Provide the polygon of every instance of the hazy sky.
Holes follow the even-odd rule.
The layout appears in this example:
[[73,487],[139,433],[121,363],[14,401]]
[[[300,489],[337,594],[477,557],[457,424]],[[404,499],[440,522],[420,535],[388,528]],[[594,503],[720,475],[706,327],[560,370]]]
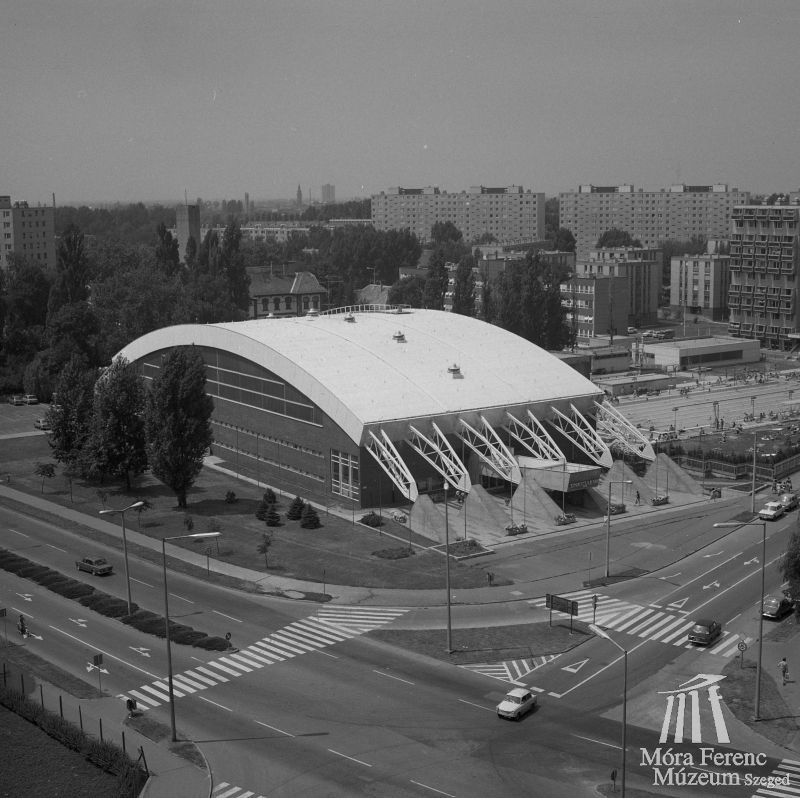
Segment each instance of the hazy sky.
[[215,0],[7,0],[0,19],[0,193],[32,202],[104,201],[194,198],[293,197],[298,186],[319,200],[322,183],[335,184],[337,199],[367,195],[397,185],[459,191],[474,185],[519,185],[551,195],[582,183],[634,185],[653,190],[677,182],[700,184],[723,182],[759,193],[800,188],[800,1],[790,0],[383,0]]

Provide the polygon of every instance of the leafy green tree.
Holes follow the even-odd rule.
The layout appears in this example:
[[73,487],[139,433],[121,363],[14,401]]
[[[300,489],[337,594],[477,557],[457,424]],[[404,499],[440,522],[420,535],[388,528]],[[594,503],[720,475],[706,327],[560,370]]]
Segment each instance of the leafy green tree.
[[316,529],[322,526],[317,511],[310,503],[306,503],[302,512],[301,521],[301,527],[308,529]]
[[552,249],[563,252],[575,252],[576,244],[576,239],[572,232],[568,229],[563,227],[559,227],[556,232],[552,240]]
[[474,261],[471,255],[461,259],[455,273],[452,312],[471,317],[475,315],[475,281],[473,269]]
[[435,246],[438,246],[447,243],[461,242],[463,238],[463,234],[452,221],[435,222],[431,229],[431,239]]
[[144,472],[147,466],[147,457],[143,415],[145,394],[144,387],[135,365],[120,357],[116,359],[98,380],[95,387],[90,448],[95,467],[101,473],[124,479],[127,491],[131,490],[131,478]]
[[596,248],[640,247],[642,247],[641,242],[637,239],[633,239],[629,232],[616,228],[611,228],[603,233],[598,239],[596,244]]
[[268,568],[268,553],[273,541],[271,534],[264,532],[266,533],[262,533],[262,539],[257,548],[257,552],[263,555],[265,560],[265,568]]
[[390,287],[388,297],[388,303],[394,305],[403,304],[415,308],[419,308],[423,307],[423,299],[425,287],[425,279],[417,277],[407,277],[400,280]]
[[84,235],[76,225],[70,225],[62,234],[58,243],[57,256],[56,281],[51,289],[48,301],[48,318],[60,310],[63,306],[84,301],[88,298],[89,285],[90,281],[89,264],[84,242]]
[[89,366],[99,366],[101,362],[99,337],[100,325],[93,306],[86,301],[82,301],[63,305],[49,316],[46,334],[49,349],[48,356],[50,372],[55,374],[60,372],[66,362],[75,354],[80,354]]
[[292,520],[297,520],[301,518],[305,504],[299,496],[296,496],[292,502],[287,512],[287,519]]
[[95,371],[86,367],[85,360],[77,355],[73,355],[65,365],[57,381],[56,388],[58,399],[58,407],[52,407],[48,415],[51,426],[51,431],[48,440],[56,461],[65,464],[78,464],[83,449],[90,436],[93,406],[93,391],[96,378]]
[[246,272],[244,254],[240,252],[241,230],[236,220],[230,220],[225,230],[222,246],[222,263],[225,277],[227,281],[230,300],[234,306],[244,311],[248,311],[250,300],[249,291],[250,279]]
[[155,252],[156,261],[159,267],[165,272],[169,274],[175,273],[178,269],[180,261],[179,245],[177,239],[167,230],[166,225],[162,222],[156,227],[157,242]]
[[153,474],[176,493],[179,508],[185,509],[187,505],[187,493],[202,469],[203,458],[213,439],[210,420],[213,409],[213,400],[206,392],[205,366],[199,351],[193,347],[177,347],[168,352],[163,359],[160,371],[154,378],[146,399],[145,426],[148,459]]
[[51,463],[37,463],[35,469],[35,475],[42,477],[41,490],[43,494],[44,482],[46,478],[53,478],[55,475],[55,466]]
[[424,307],[429,309],[440,310],[444,309],[444,299],[448,284],[448,273],[443,252],[437,249],[432,257],[430,263],[423,298]]
[[783,556],[779,563],[779,569],[783,580],[788,582],[790,595],[794,598],[800,597],[800,527],[796,526],[789,539],[786,552]]

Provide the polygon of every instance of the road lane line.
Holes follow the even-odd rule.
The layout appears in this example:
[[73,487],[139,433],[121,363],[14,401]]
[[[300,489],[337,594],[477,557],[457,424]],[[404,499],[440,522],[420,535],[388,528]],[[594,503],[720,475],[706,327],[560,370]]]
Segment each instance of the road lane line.
[[26,537],[31,537],[27,534],[19,531],[11,528],[10,527],[8,531],[9,531],[21,536]]
[[370,768],[374,766],[361,760],[355,758],[334,750],[335,749],[327,749],[329,752],[347,759]]
[[414,686],[415,683],[387,673],[377,670],[372,671],[378,675],[379,675],[399,681],[405,683],[409,685]]
[[621,746],[603,741],[571,733],[571,736],[605,746],[617,749],[621,749]]
[[492,712],[495,712],[495,710],[491,708],[487,707],[462,699],[457,699],[459,702],[481,709]]
[[57,627],[49,625],[50,628],[77,642],[94,650],[129,667],[142,673],[153,679],[158,679],[159,677],[132,663],[92,644]]
[[148,587],[153,588],[154,586],[141,580],[131,577],[131,581],[136,582],[143,585]]
[[243,621],[215,610],[212,610],[214,613],[233,621],[238,623],[242,623]]
[[64,553],[68,553],[67,552],[66,550],[56,546],[52,544],[44,544],[51,548],[55,549]]
[[414,780],[410,780],[410,783],[423,788],[427,789],[440,795],[446,796],[448,798],[455,798],[455,796],[451,794]]
[[262,722],[257,720],[255,722],[260,725],[267,728],[289,737],[293,738],[295,735],[278,728]]
[[198,696],[199,699],[218,707],[224,710],[232,713],[233,710],[220,704],[209,699],[203,696]]
[[170,593],[170,595],[177,599],[179,599],[188,603],[192,604],[196,603],[195,602],[184,597],[178,594]]

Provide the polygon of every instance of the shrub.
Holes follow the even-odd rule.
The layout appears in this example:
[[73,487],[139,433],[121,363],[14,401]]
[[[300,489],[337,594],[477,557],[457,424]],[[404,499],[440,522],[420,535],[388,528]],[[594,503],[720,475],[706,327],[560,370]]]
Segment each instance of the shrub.
[[94,593],[94,588],[90,585],[68,578],[63,582],[57,582],[50,586],[49,589],[66,598],[75,599],[79,600]]
[[35,579],[36,576],[44,576],[50,569],[45,566],[30,562],[29,562],[17,570],[17,574],[22,577],[25,578]]
[[236,502],[237,498],[235,492],[231,490],[226,492],[225,499],[226,504],[232,504]]
[[305,505],[302,513],[301,522],[301,527],[308,529],[316,529],[322,526],[315,508],[310,503]]
[[292,502],[286,514],[288,520],[297,520],[301,518],[303,512],[304,504],[303,500],[297,495]]
[[373,511],[361,517],[360,522],[370,527],[379,527],[383,525],[383,518]]
[[194,646],[198,641],[207,637],[205,633],[194,630],[195,629],[185,628],[185,631],[181,631],[173,635],[171,630],[171,640],[177,643]]
[[39,573],[30,574],[28,578],[29,578],[41,585],[45,586],[53,581],[63,580],[64,576],[58,572],[46,567],[43,572]]
[[215,636],[207,636],[192,644],[194,646],[205,650],[220,651],[224,651],[231,648],[231,644],[223,638]]
[[266,504],[274,504],[278,501],[275,493],[271,488],[267,488],[263,495],[263,502]]

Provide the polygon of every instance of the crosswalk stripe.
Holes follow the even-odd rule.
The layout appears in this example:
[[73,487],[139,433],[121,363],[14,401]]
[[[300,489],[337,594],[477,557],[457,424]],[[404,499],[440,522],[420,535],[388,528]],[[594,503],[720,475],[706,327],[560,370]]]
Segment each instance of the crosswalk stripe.
[[315,648],[305,643],[301,642],[293,635],[291,636],[281,632],[275,632],[271,637],[271,639],[280,641],[285,643],[298,651],[298,653],[306,653],[304,652],[315,650]]
[[663,633],[667,629],[676,621],[675,616],[665,614],[664,616],[651,626],[649,626],[646,636],[649,635],[651,639],[655,639],[655,635]]
[[234,795],[240,791],[240,787],[233,787],[229,789],[221,792],[215,793],[215,798],[229,798]]
[[223,683],[227,682],[228,680],[220,674],[215,673],[202,666],[196,666],[195,670],[199,671],[213,678],[214,680],[214,684],[222,682]]
[[282,656],[287,659],[293,658],[298,652],[289,648],[288,646],[282,645],[270,638],[268,638],[258,644],[269,650],[267,651],[273,650]]
[[328,640],[332,643],[338,642],[347,638],[347,637],[330,629],[328,626],[324,626],[313,619],[308,620],[316,622],[298,622],[297,625],[302,629],[308,630],[309,635],[316,636],[324,640]]
[[[646,618],[645,625],[653,619],[647,616],[652,616],[654,610],[646,610],[643,612],[636,613],[632,619],[624,621],[624,623],[615,625],[615,629],[618,631],[625,631],[627,627],[631,626],[632,624],[636,624],[643,619]],[[630,633],[634,633],[632,629]]]
[[[153,685],[163,690],[169,695],[169,685],[161,681],[157,681],[152,683]],[[174,676],[173,679],[173,687],[172,692],[175,697],[183,697],[184,694],[175,688],[174,683]]]
[[231,668],[240,670],[246,673],[250,673],[253,669],[233,659],[234,654],[229,656],[221,657],[220,656],[219,661],[224,663]]
[[660,638],[660,642],[667,643],[674,642],[678,638],[685,634],[694,625],[693,621],[686,621],[685,619],[681,619],[683,622],[678,625],[674,631],[672,631],[666,636]]
[[[250,659],[241,653],[235,653],[230,655],[230,658],[237,662],[246,663],[246,666],[252,666],[249,670],[258,669],[263,667],[263,663],[258,662],[254,659]],[[240,665],[237,667],[245,667],[245,665]]]
[[213,660],[206,664],[211,667],[216,668],[234,677],[238,677],[242,674],[226,666],[221,664],[220,660]]
[[283,661],[285,658],[269,648],[260,641],[258,641],[249,647],[259,654],[278,662]]
[[173,674],[173,692],[174,690],[174,686],[178,685],[180,689],[190,694],[197,692],[197,689],[189,685],[182,680],[180,674]]
[[250,647],[242,651],[246,654],[248,660],[253,660],[260,663],[259,667],[274,664],[275,660],[269,658],[262,652],[257,653]]
[[313,633],[297,625],[292,625],[292,634],[293,638],[310,646],[314,649],[320,648],[330,644],[329,640],[322,638],[319,633]]
[[169,701],[168,690],[162,692],[157,690],[149,685],[141,685],[138,689],[151,693],[156,696],[160,699],[159,703]]
[[155,701],[152,697],[146,696],[142,693],[135,690],[129,691],[130,695],[134,697],[138,701],[136,702],[144,703],[146,707],[151,705],[152,706],[157,706],[160,702]]
[[184,673],[194,679],[209,686],[215,686],[219,681],[214,681],[191,670],[186,670]]

